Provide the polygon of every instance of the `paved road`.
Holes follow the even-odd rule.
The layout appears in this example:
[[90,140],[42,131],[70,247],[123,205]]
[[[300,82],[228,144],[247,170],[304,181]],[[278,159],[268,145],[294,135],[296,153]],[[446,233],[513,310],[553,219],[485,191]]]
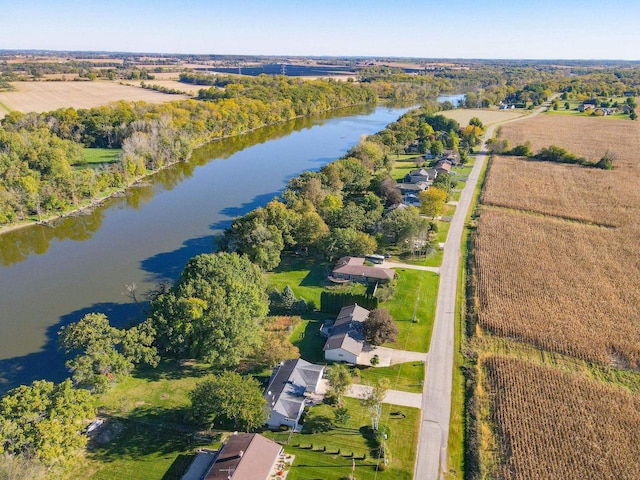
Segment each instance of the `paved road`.
[[422,401],[422,418],[414,478],[421,480],[440,480],[447,470],[447,451],[450,421],[454,342],[454,324],[460,259],[461,251],[460,247],[463,229],[477,182],[486,158],[486,141],[492,137],[495,127],[501,124],[532,118],[546,109],[555,95],[539,109],[525,117],[521,117],[490,126],[486,132],[481,150],[477,157],[473,168],[462,191],[444,246],[444,254],[440,274],[440,280],[434,326],[425,376],[425,385]]

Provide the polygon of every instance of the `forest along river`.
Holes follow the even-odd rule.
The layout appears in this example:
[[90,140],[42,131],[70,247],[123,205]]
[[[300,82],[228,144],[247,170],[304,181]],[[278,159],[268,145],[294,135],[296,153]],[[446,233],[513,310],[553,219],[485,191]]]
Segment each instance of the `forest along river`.
[[59,380],[65,376],[64,357],[57,349],[57,333],[60,327],[74,321],[91,312],[105,312],[113,324],[123,326],[141,318],[145,305],[136,303],[127,290],[127,285],[137,284],[136,298],[141,301],[146,293],[160,282],[175,280],[190,257],[214,250],[214,238],[236,217],[265,204],[282,191],[289,179],[306,170],[315,170],[342,156],[364,135],[376,133],[409,109],[374,106],[345,109],[319,117],[300,119],[209,144],[195,152],[190,162],[176,165],[149,178],[147,184],[130,189],[125,196],[110,199],[90,214],[65,218],[52,227],[36,226],[20,229],[0,235],[0,393],[19,384],[42,378]]

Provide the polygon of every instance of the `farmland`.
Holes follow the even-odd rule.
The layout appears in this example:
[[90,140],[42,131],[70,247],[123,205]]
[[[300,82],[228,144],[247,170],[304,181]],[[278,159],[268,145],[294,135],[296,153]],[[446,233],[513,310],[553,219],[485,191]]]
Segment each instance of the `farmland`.
[[488,420],[496,425],[499,437],[494,460],[486,459],[485,463],[494,465],[489,477],[503,479],[528,478],[560,478],[565,479],[608,478],[631,479],[640,477],[640,465],[637,461],[640,451],[640,396],[631,394],[625,389],[601,384],[578,375],[501,356],[490,356],[482,361],[483,372],[486,376],[485,383],[489,400]]
[[65,107],[88,108],[104,105],[117,100],[134,101],[142,100],[151,103],[163,103],[189,97],[181,95],[169,95],[153,91],[109,81],[81,82],[13,82],[16,91],[8,92],[0,92],[0,114],[4,115],[9,110],[16,110],[23,113],[32,112],[43,112]]
[[483,190],[475,234],[473,263],[477,316],[471,316],[470,343],[478,356],[474,402],[467,413],[478,420],[476,436],[469,441],[476,446],[478,474],[494,478],[638,478],[637,464],[640,397],[635,393],[640,383],[640,288],[640,250],[636,239],[640,224],[637,213],[640,206],[640,126],[629,120],[608,121],[597,118],[543,115],[529,120],[504,124],[499,135],[515,146],[530,141],[533,152],[553,144],[595,162],[609,149],[618,155],[612,171],[512,157],[493,157]]
[[484,125],[490,125],[494,123],[501,122],[520,117],[529,113],[521,109],[515,110],[506,110],[474,109],[455,109],[440,112],[443,116],[456,120],[461,125],[463,126],[468,124],[470,119],[474,117],[480,118]]

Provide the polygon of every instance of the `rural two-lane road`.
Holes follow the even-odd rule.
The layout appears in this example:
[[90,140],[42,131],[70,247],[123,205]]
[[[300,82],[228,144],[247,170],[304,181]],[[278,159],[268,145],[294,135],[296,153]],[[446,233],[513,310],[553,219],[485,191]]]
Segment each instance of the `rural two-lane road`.
[[[496,127],[507,122],[491,125],[486,132],[480,154],[476,158],[474,166],[467,180],[454,214],[444,247],[444,254],[440,274],[440,279],[434,325],[425,375],[425,384],[422,401],[422,417],[414,479],[419,480],[439,480],[444,477],[447,467],[448,442],[451,407],[455,315],[459,268],[461,257],[461,240],[466,218],[472,201],[474,191],[484,164],[486,160],[487,140],[491,138]],[[549,101],[530,115],[511,120],[529,119],[545,110],[554,96]]]

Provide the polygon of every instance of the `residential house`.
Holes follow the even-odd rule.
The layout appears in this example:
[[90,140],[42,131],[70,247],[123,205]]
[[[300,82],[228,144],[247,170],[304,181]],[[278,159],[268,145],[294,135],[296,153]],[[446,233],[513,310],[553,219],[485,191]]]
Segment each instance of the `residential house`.
[[433,172],[434,171],[430,172],[423,168],[418,169],[412,170],[406,174],[403,180],[403,183],[411,183],[416,184],[422,182],[427,182],[431,181],[436,177],[432,176]]
[[584,112],[588,110],[595,110],[596,106],[595,104],[591,103],[584,103],[580,105],[579,105],[577,109],[580,112]]
[[287,425],[295,429],[302,414],[307,399],[306,395],[317,391],[321,379],[324,373],[324,366],[312,364],[300,358],[286,361],[274,369],[264,394],[269,412],[269,418],[266,424],[271,428],[277,428],[282,425]]
[[452,165],[452,166],[456,166],[460,165],[460,156],[458,152],[454,150],[445,150],[443,153],[442,161],[443,160],[449,161]]
[[343,307],[340,311],[334,323],[324,347],[325,360],[329,361],[342,362],[353,364],[357,364],[357,360],[364,347],[363,323],[368,319],[370,312],[366,309],[355,304],[350,306]]
[[258,434],[241,433],[230,436],[226,443],[218,451],[203,451],[198,453],[186,473],[182,476],[180,480],[267,480],[277,474],[282,452],[282,446]]
[[445,173],[449,174],[451,171],[452,166],[452,162],[446,159],[442,159],[444,160],[441,160],[436,164],[435,169],[438,173],[439,174]]
[[363,283],[383,283],[393,280],[395,273],[393,270],[389,269],[364,265],[365,259],[361,257],[353,257],[347,256],[339,259],[335,266],[329,279],[336,283],[342,283],[345,281],[353,281]]

